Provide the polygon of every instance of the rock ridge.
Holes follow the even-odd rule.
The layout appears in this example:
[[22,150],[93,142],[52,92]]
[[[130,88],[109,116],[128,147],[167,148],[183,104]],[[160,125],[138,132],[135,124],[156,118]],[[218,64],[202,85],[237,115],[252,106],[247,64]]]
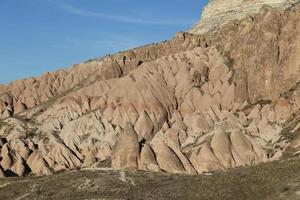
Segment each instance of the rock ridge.
[[270,7],[284,10],[293,5],[299,2],[299,0],[210,0],[207,6],[203,9],[201,18],[200,22],[195,25],[189,32],[195,34],[202,34],[214,30],[231,21],[235,20],[239,20],[247,16],[259,13],[262,8],[268,6]]
[[300,119],[300,83],[299,36],[300,6],[295,5],[292,9],[281,10],[270,8],[262,10],[258,13],[234,22],[229,22],[220,29],[201,35],[186,33],[177,33],[173,39],[162,43],[149,45],[76,65],[71,68],[45,74],[39,77],[16,81],[0,89],[0,176],[50,175],[60,171],[81,168],[95,168],[110,167],[120,170],[141,170],[158,172],[194,174],[227,170],[238,167],[249,166],[281,159],[287,156],[298,156],[300,149],[299,135]]

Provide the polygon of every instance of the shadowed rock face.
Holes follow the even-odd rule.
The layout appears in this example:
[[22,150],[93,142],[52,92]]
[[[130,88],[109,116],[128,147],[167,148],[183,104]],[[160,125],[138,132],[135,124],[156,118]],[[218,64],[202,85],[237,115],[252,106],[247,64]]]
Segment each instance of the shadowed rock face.
[[229,169],[242,166],[248,166],[279,159],[289,154],[299,152],[299,105],[299,68],[300,30],[298,24],[300,20],[300,7],[296,5],[285,9],[262,9],[259,13],[236,22],[231,22],[216,31],[201,35],[178,33],[171,41],[150,45],[83,63],[67,69],[45,74],[40,77],[16,81],[0,89],[0,145],[1,149],[0,176],[26,175],[30,174],[47,175],[63,170],[76,168],[111,167],[118,169],[143,170],[147,171],[194,174]]

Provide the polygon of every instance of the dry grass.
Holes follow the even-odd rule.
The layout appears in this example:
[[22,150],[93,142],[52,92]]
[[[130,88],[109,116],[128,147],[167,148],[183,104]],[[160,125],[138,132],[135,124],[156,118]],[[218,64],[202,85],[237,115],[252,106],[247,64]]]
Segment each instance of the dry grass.
[[232,200],[251,199],[255,200],[300,199],[300,159],[287,160],[264,164],[248,168],[241,168],[226,172],[209,175],[190,176],[184,175],[170,175],[162,173],[136,172],[103,171],[104,170],[66,172],[47,177],[8,178],[0,180],[0,199],[6,199],[6,200],[22,198],[23,199],[70,199],[74,200],[79,199],[117,199],[136,200],[134,199],[149,200],[180,199],[194,200],[214,200],[218,199]]

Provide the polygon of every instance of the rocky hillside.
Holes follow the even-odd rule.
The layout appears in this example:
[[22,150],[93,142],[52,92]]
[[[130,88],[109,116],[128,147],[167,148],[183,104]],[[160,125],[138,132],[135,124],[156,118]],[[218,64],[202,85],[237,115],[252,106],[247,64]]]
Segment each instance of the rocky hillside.
[[268,7],[280,9],[285,9],[293,5],[299,1],[297,0],[209,0],[209,4],[204,8],[202,14],[201,21],[194,26],[189,32],[195,34],[202,34],[207,32],[216,30],[219,27],[227,23],[228,21],[239,20],[247,16],[259,13],[262,7]]
[[[1,151],[0,176],[49,175],[62,170],[78,168],[88,168],[111,167],[115,169],[138,170],[160,172],[194,174],[227,170],[233,168],[258,164],[298,155],[300,148],[300,89],[299,85],[300,51],[300,6],[296,3],[283,5],[276,9],[268,7],[259,8],[261,4],[253,4],[257,13],[245,13],[236,21],[227,20],[224,25],[204,34],[178,33],[172,40],[158,44],[149,45],[113,55],[79,64],[67,69],[45,74],[39,77],[15,81],[0,89],[0,145]],[[213,5],[224,7],[223,3],[228,1],[216,1],[209,4],[208,9]]]

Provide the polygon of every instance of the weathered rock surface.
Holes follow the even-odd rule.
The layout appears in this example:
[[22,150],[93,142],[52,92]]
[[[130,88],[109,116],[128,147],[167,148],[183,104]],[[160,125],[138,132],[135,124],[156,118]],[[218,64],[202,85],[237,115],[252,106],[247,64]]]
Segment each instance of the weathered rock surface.
[[129,124],[127,124],[122,135],[119,136],[114,146],[112,153],[112,167],[116,169],[120,169],[135,170],[138,168],[139,150],[139,145],[137,133],[134,131],[133,127]]
[[221,26],[222,26],[231,21],[239,20],[250,15],[256,14],[260,11],[262,7],[270,7],[278,9],[285,9],[299,1],[297,0],[209,0],[208,5],[204,8],[202,12],[201,21],[194,26],[189,32],[195,34],[202,34],[211,31],[213,31]]
[[[1,151],[0,176],[49,175],[58,171],[78,168],[109,167],[119,169],[192,174],[223,170],[277,160],[290,154],[298,155],[300,151],[300,138],[299,134],[300,120],[299,54],[300,42],[299,34],[300,8],[299,4],[287,8],[276,9],[266,8],[258,11],[262,4],[267,1],[249,1],[247,9],[254,10],[251,17],[241,14],[246,17],[238,21],[228,23],[214,32],[198,35],[179,33],[170,41],[146,46],[77,65],[67,69],[45,74],[39,77],[16,81],[0,88],[0,147]],[[225,2],[214,1],[208,7],[227,5],[237,8],[239,4],[229,4]],[[281,5],[282,1],[269,1],[275,6]],[[255,7],[249,7],[256,2]]]

